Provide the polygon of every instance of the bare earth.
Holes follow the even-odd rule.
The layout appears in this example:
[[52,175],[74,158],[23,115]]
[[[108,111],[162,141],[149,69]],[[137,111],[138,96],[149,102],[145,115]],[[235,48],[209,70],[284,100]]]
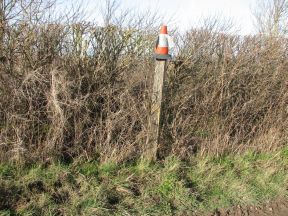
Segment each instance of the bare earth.
[[211,216],[288,216],[288,198],[281,198],[283,199],[279,199],[272,202],[268,202],[260,206],[256,206],[242,207],[240,206],[234,207],[228,210],[218,210],[214,212]]

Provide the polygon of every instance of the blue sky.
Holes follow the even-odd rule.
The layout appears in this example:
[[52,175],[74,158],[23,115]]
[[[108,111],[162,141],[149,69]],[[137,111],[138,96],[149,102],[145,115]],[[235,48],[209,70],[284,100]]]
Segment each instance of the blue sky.
[[[158,10],[165,17],[163,23],[167,22],[169,18],[173,17],[173,25],[175,25],[182,30],[185,30],[192,26],[197,26],[197,24],[201,18],[211,16],[223,16],[221,17],[232,19],[236,29],[241,34],[249,34],[254,32],[253,17],[251,13],[251,9],[255,6],[257,0],[118,0],[122,8],[130,8],[144,11],[148,9],[153,10],[151,11]],[[93,17],[100,22],[100,17],[97,11],[100,7],[106,0],[83,0],[84,5],[88,6],[89,14]],[[68,2],[77,2],[77,0],[71,0]]]

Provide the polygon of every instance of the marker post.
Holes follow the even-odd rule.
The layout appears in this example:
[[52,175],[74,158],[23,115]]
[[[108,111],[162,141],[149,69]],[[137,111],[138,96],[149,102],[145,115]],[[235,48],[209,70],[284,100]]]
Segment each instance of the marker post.
[[151,101],[151,109],[149,117],[148,137],[146,145],[145,158],[151,161],[155,161],[157,158],[157,151],[159,147],[159,140],[161,128],[162,102],[164,97],[163,92],[165,77],[166,77],[167,63],[171,56],[167,53],[169,53],[168,41],[167,26],[162,26],[160,32],[157,42],[156,47],[155,59],[156,59],[152,94]]

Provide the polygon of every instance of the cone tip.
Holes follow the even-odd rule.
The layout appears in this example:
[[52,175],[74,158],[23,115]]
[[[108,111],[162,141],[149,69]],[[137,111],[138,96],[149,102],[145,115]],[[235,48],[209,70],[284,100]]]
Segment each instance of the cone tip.
[[162,25],[160,30],[160,34],[168,34],[167,25]]

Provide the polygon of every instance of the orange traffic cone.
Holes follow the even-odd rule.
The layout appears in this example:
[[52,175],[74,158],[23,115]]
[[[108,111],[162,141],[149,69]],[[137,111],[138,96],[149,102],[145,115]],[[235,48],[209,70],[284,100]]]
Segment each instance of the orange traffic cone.
[[166,60],[171,58],[171,56],[169,54],[169,46],[168,37],[167,26],[165,25],[163,25],[160,30],[160,33],[157,39],[156,46],[155,55],[156,59],[162,60]]

